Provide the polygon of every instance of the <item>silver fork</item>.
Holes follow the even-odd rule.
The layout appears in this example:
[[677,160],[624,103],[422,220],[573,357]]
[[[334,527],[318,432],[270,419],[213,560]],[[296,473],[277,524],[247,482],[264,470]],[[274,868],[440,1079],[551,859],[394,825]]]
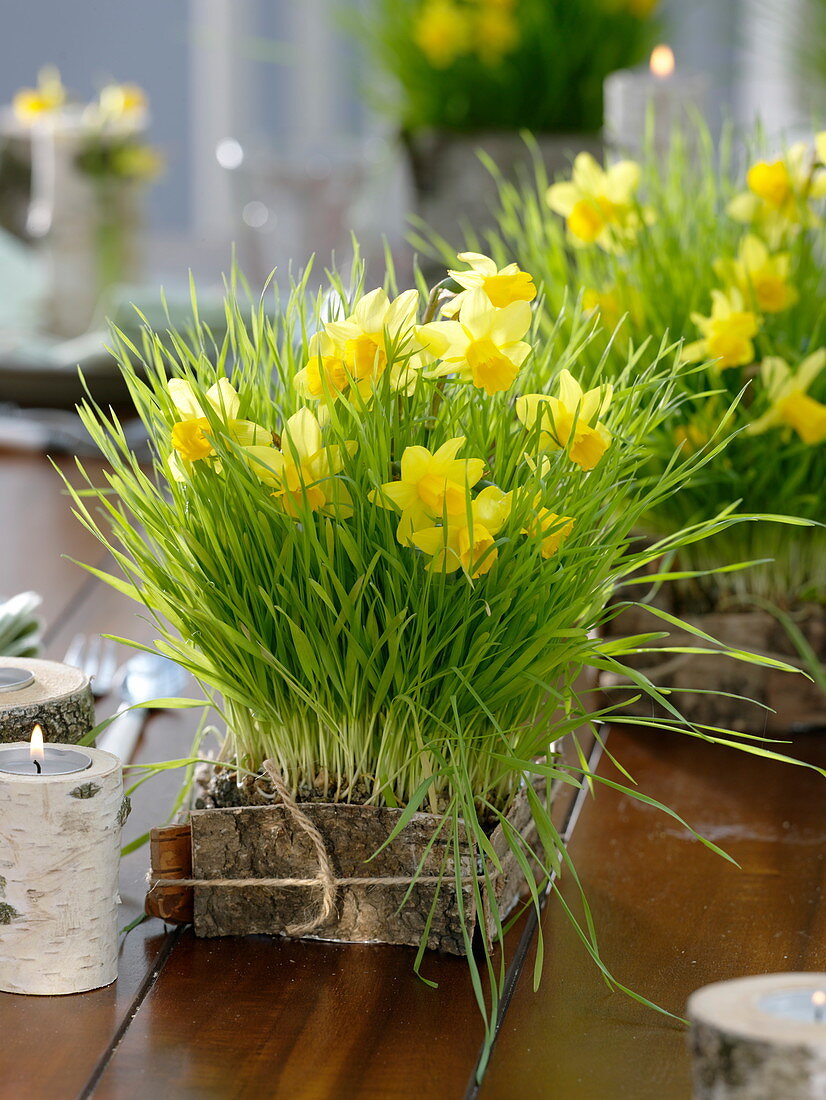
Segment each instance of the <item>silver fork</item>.
[[81,669],[90,682],[94,698],[98,700],[109,694],[114,687],[117,670],[116,644],[111,640],[98,635],[86,636],[80,632],[71,639],[64,658],[64,663]]

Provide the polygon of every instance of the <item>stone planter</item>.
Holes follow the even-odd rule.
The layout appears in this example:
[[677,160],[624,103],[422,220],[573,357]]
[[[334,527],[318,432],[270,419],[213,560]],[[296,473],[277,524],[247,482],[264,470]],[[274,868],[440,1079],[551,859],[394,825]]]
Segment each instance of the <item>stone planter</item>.
[[[718,654],[681,654],[652,652],[634,657],[631,665],[643,672],[658,688],[669,690],[669,700],[690,721],[756,734],[783,734],[826,728],[826,695],[819,686],[803,676],[734,660]],[[798,668],[805,667],[785,628],[773,615],[760,610],[732,611],[697,614],[678,612],[681,618],[731,647],[774,658]],[[668,629],[671,635],[651,646],[712,647],[694,635],[676,630],[641,607],[630,607],[607,625],[606,634],[617,637]],[[807,605],[792,612],[792,617],[821,663],[826,663],[826,609],[821,605]],[[610,703],[618,707],[637,692],[630,681],[615,674],[602,672],[599,683]],[[646,697],[623,709],[623,713],[648,717],[668,714]],[[721,695],[705,694],[713,690],[746,697],[772,709],[766,710],[749,702]]]
[[[462,134],[443,131],[423,131],[403,136],[410,166],[416,201],[416,213],[436,232],[457,248],[463,244],[463,227],[466,223],[480,236],[495,225],[495,212],[498,206],[498,189],[496,181],[478,155],[481,150],[491,158],[504,178],[513,182],[523,174],[529,179],[533,178],[532,152],[519,132],[485,132]],[[595,134],[536,135],[539,154],[550,178],[568,169],[577,152],[588,151],[600,159],[603,151],[601,137]]]

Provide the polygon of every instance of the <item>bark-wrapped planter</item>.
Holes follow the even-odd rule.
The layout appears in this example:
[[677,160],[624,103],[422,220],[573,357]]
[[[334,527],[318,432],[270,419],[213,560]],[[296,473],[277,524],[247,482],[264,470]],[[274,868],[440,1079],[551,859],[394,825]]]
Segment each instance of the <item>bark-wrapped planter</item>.
[[[424,130],[403,134],[416,200],[416,213],[436,232],[457,248],[462,244],[462,225],[467,222],[478,234],[494,225],[498,199],[497,181],[479,157],[480,151],[490,157],[506,181],[515,182],[522,171],[532,175],[530,147],[517,131],[484,131],[465,134],[439,130]],[[604,150],[598,134],[540,134],[535,137],[538,153],[551,179],[560,172],[568,170],[577,152],[586,151],[600,159]]]
[[[668,692],[668,699],[690,722],[719,726],[750,733],[786,734],[826,728],[826,695],[812,679],[767,667],[738,661],[717,653],[663,653],[651,652],[628,659],[629,665],[645,674],[657,688]],[[765,656],[805,670],[805,665],[784,625],[773,614],[760,610],[739,610],[692,613],[681,608],[677,611],[682,619],[730,647]],[[640,606],[627,607],[605,627],[607,637],[622,637],[661,630],[669,630],[669,637],[651,643],[651,647],[712,647],[697,636],[674,628]],[[599,676],[602,689],[611,705],[623,706],[624,713],[642,716],[667,716],[667,712],[646,697],[628,705],[626,701],[638,692],[630,679],[605,671]],[[812,603],[789,613],[820,662],[826,664],[826,607]],[[708,693],[721,692],[742,696],[764,706],[722,695]]]
[[94,702],[89,680],[79,669],[55,662],[31,658],[0,657],[0,666],[29,671],[35,679],[32,683],[18,690],[0,693],[0,743],[6,743],[29,740],[35,723],[41,726],[45,740],[67,744],[76,743],[95,726]]
[[[482,866],[460,834],[463,922],[457,897],[454,856],[447,854],[449,835],[439,814],[418,812],[378,855],[402,815],[403,810],[345,803],[295,802],[288,795],[288,802],[192,810],[188,826],[153,831],[151,882],[146,912],[167,919],[192,920],[196,936],[282,934],[330,941],[419,945],[435,898],[436,904],[427,939],[427,947],[458,955],[466,954],[463,924],[471,930],[480,923],[489,938],[495,937],[495,923],[487,912],[480,922],[476,907],[473,878],[482,873]],[[491,843],[502,863],[501,873],[489,866],[501,918],[515,906],[526,883],[499,824],[490,834]],[[506,818],[535,851],[538,843],[526,793],[516,794]],[[410,889],[424,856],[419,881]],[[544,781],[534,786],[544,798]]]

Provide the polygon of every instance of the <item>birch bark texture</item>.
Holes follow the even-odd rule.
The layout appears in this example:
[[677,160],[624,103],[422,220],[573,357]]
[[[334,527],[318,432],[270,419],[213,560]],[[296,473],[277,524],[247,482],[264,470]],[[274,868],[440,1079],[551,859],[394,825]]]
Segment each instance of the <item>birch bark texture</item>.
[[694,1100],[822,1100],[826,1095],[826,1022],[815,1020],[814,1015],[801,1019],[787,1009],[785,1015],[779,1016],[766,1009],[766,998],[801,994],[806,1001],[814,990],[826,990],[826,973],[809,972],[756,975],[712,984],[697,991],[688,999],[687,1013],[691,1026],[689,1041],[693,1064]]
[[12,658],[2,657],[0,666],[31,671],[35,680],[28,687],[0,694],[0,743],[12,743],[30,738],[34,724],[40,724],[46,741],[68,744],[78,742],[95,724],[94,701],[89,681],[82,671],[74,667],[51,661],[31,658]]
[[19,775],[0,772],[0,991],[39,995],[57,995],[81,992],[110,985],[117,977],[117,945],[118,872],[121,830],[129,805],[124,798],[121,761],[103,750],[87,748],[93,764],[87,770],[64,775]]

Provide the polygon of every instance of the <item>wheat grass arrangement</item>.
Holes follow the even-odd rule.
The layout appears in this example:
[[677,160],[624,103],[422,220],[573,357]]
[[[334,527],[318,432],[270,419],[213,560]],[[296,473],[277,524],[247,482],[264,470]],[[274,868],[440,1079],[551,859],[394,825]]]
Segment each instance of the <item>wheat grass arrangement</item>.
[[[578,310],[550,321],[526,273],[468,289],[453,320],[436,322],[444,288],[397,291],[391,269],[382,287],[366,292],[359,263],[313,299],[304,275],[286,291],[252,300],[234,275],[226,298],[226,334],[217,341],[195,312],[188,333],[145,330],[141,347],[117,334],[117,355],[155,454],[147,470],[130,451],[117,417],[87,401],[80,414],[108,463],[108,486],[71,490],[76,514],[111,552],[119,571],[97,575],[145,607],[157,624],[156,647],[193,673],[227,725],[224,760],[247,774],[272,759],[299,795],[324,775],[327,799],[403,808],[399,828],[420,808],[442,814],[444,834],[457,849],[462,825],[474,851],[497,862],[488,838],[517,790],[526,790],[543,852],[506,830],[537,907],[559,868],[571,865],[546,802],[530,786],[535,774],[577,785],[616,782],[591,774],[583,751],[576,765],[564,765],[554,744],[561,736],[591,729],[599,740],[608,716],[593,693],[576,687],[583,669],[617,669],[661,634],[607,641],[597,635],[616,585],[667,552],[758,520],[727,508],[642,550],[632,548],[631,530],[719,457],[727,442],[723,426],[702,452],[674,452],[665,467],[652,474],[649,439],[694,400],[673,350],[666,342],[643,345],[605,382],[605,356],[594,355],[595,325]],[[466,932],[469,964],[491,1043],[504,980],[504,959],[487,943],[476,956]],[[686,723],[645,677],[628,669],[639,692],[661,699],[670,714],[665,724],[695,737],[783,760],[766,742]],[[604,969],[585,897],[580,912],[570,914],[596,963]],[[474,884],[477,911],[497,904],[489,877]],[[746,662],[763,660],[698,637],[697,643]],[[541,416],[548,410],[568,431],[563,439]]]

